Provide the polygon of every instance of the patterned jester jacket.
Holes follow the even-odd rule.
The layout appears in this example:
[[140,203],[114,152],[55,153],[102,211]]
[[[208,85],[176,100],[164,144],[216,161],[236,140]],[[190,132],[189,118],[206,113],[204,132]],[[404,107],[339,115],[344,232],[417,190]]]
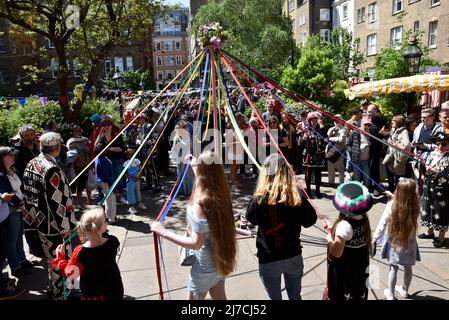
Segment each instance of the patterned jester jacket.
[[37,157],[31,160],[26,167],[23,180],[25,200],[24,213],[25,229],[36,229],[45,236],[67,235],[68,232],[72,232],[76,227],[76,223],[71,196],[70,189],[67,178],[63,172],[58,166],[55,159],[48,155],[41,153]]

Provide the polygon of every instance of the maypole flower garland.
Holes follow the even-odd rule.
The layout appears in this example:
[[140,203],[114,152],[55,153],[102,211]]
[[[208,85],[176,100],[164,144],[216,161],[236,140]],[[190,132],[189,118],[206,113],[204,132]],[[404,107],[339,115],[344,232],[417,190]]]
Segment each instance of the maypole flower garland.
[[227,38],[227,32],[223,31],[223,29],[218,22],[214,22],[207,25],[202,25],[199,29],[199,39],[203,48],[210,46],[212,46],[218,49],[224,46],[224,42]]

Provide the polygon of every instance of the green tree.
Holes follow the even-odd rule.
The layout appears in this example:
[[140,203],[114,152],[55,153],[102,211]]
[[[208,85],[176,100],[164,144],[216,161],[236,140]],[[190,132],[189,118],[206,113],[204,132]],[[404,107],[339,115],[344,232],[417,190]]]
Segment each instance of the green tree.
[[[137,41],[143,38],[146,33],[151,31],[150,27],[154,17],[161,12],[163,8],[160,0],[130,0],[122,1],[106,0],[74,0],[69,2],[57,0],[26,0],[20,1],[0,0],[0,16],[9,20],[17,27],[21,27],[34,34],[49,40],[53,43],[58,65],[58,72],[59,96],[67,96],[70,70],[67,62],[69,58],[76,58],[79,70],[82,74],[86,87],[90,87],[95,84],[105,59],[112,50],[119,46],[125,46],[131,41]],[[60,105],[63,117],[67,121],[71,122],[77,119],[88,92],[83,92],[82,99],[77,99],[74,104],[66,103],[62,101]],[[35,66],[34,70],[39,73],[39,68]],[[29,71],[33,70],[32,66]]]
[[352,33],[342,28],[337,28],[332,31],[330,41],[324,46],[327,53],[334,63],[333,73],[333,80],[348,80],[352,75],[351,70],[355,69],[365,61],[364,55],[357,49],[360,42],[359,38],[354,39]]
[[328,55],[327,50],[324,50],[325,46],[319,43],[319,37],[316,35],[309,38],[305,47],[301,49],[300,58],[295,68],[288,66],[284,71],[281,81],[281,84],[296,91],[308,98],[318,99],[323,96],[330,83],[332,80],[334,72],[333,61]]
[[291,22],[290,18],[283,15],[281,11],[283,0],[211,0],[201,7],[197,13],[193,18],[190,31],[192,34],[197,35],[200,26],[205,25],[211,22],[219,22],[224,29],[229,32],[229,37],[225,43],[225,49],[231,53],[244,61],[256,69],[267,69],[272,70],[286,65],[292,46],[292,41]]

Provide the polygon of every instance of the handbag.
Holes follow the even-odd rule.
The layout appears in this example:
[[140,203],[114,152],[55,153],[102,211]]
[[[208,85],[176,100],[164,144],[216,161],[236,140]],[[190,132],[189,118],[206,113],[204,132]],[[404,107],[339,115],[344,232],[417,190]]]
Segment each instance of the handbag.
[[194,251],[194,250],[183,247],[180,247],[179,251],[180,263],[181,266],[191,266],[193,263],[195,258]]
[[333,163],[335,163],[340,157],[340,153],[336,151],[336,148],[329,145],[325,157],[327,160]]

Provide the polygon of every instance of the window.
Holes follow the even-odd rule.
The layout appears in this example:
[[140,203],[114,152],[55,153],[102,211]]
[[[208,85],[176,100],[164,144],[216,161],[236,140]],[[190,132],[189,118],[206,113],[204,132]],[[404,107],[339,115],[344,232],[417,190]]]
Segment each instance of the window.
[[163,80],[163,71],[159,71],[161,70],[157,71],[157,79],[159,80]]
[[306,16],[304,15],[300,17],[300,26],[301,26],[305,25],[306,21]]
[[156,42],[156,51],[161,51],[161,43],[160,42]]
[[181,42],[177,41],[175,41],[175,49],[176,51],[180,51],[181,49]]
[[402,41],[402,33],[403,27],[401,26],[397,26],[399,27],[392,28],[391,31],[390,39],[392,48],[396,49],[396,50],[400,49]]
[[120,73],[123,73],[124,69],[124,67],[123,58],[121,57],[115,57],[114,60],[114,66],[116,71],[118,69]]
[[164,42],[164,51],[172,51],[172,43],[171,41],[169,42]]
[[295,8],[295,1],[293,0],[289,0],[288,3],[288,8],[289,12],[293,11]]
[[6,39],[4,38],[0,38],[0,53],[6,53]]
[[416,33],[419,31],[419,21],[415,21],[413,27],[413,32]]
[[415,3],[416,2],[421,1],[419,0],[408,0],[408,3],[411,4]]
[[49,39],[47,39],[48,43],[48,48],[55,48],[53,42]]
[[154,30],[155,30],[155,34],[157,35],[161,35],[160,26],[156,26]]
[[173,66],[174,64],[174,58],[171,56],[166,56],[165,59],[165,65],[168,66]]
[[163,62],[162,64],[162,57],[158,56],[160,57],[157,57],[157,66],[162,66]]
[[58,63],[55,58],[52,58],[51,61],[51,72],[52,78],[57,78],[58,76]]
[[17,51],[16,47],[16,43],[15,40],[12,40],[11,43],[11,54],[14,55],[15,55]]
[[170,80],[173,79],[173,71],[171,70],[167,70],[166,73],[166,79]]
[[377,3],[375,2],[376,3],[369,4],[368,9],[368,23],[372,23],[376,21],[376,15],[377,7]]
[[301,41],[303,45],[305,45],[307,41],[307,33],[305,32],[302,33],[302,37]]
[[7,85],[11,84],[9,76],[7,73],[3,72],[0,69],[0,84]]
[[438,21],[433,21],[429,23],[429,34],[428,47],[431,48],[436,48],[437,46],[437,37]]
[[321,42],[329,42],[330,40],[330,30],[328,29],[320,29],[320,38]]
[[76,59],[75,58],[72,62],[73,70],[73,75],[76,79],[76,77],[81,77],[80,68],[80,64],[78,60]]
[[307,1],[305,0],[297,0],[297,5],[298,7],[302,5]]
[[431,6],[436,6],[440,4],[440,0],[431,0]]
[[126,67],[127,71],[132,71],[134,70],[133,65],[133,58],[132,56],[128,56],[126,59]]
[[182,64],[182,60],[181,56],[176,56],[176,65],[181,65]]
[[393,0],[393,8],[392,13],[393,15],[399,13],[399,12],[403,11],[403,0]]
[[323,21],[330,21],[330,9],[320,9],[320,20]]
[[361,8],[360,7],[357,11],[357,23],[361,23],[365,21],[365,7]]
[[107,75],[111,72],[112,68],[112,61],[109,59],[108,58],[105,62],[105,74]]
[[342,9],[343,15],[342,13],[343,18],[343,22],[344,21],[348,19],[348,5],[344,5]]
[[371,34],[367,36],[367,56],[374,55],[377,53],[376,48],[376,46],[377,34]]

